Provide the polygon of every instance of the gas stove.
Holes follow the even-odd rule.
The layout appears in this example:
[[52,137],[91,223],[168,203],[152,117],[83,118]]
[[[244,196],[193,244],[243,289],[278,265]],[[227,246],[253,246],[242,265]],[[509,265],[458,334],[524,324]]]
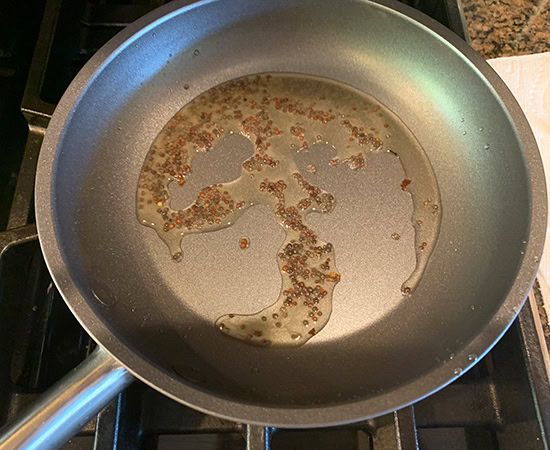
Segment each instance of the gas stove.
[[[50,277],[40,250],[34,223],[33,190],[36,165],[41,143],[56,104],[72,79],[94,52],[126,25],[165,2],[160,0],[49,0],[35,3],[31,11],[13,12],[0,5],[0,145],[4,150],[0,155],[0,320],[0,425],[6,422],[90,354],[95,345],[67,308]],[[340,427],[309,430],[267,430],[227,421],[203,414],[173,401],[137,381],[115,399],[62,448],[67,449],[233,449],[256,448],[258,433],[270,437],[270,449],[349,449],[390,450],[475,449],[492,450],[548,448],[550,427],[550,388],[532,303],[528,301],[516,320],[497,345],[472,369],[458,380],[430,397],[402,410],[378,418]],[[428,14],[466,40],[459,0],[407,0],[407,4]]]

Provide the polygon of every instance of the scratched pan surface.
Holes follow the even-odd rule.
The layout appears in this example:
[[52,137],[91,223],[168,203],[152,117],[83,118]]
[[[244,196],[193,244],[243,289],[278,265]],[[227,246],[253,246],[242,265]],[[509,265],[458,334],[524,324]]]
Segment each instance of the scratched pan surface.
[[[523,114],[503,84],[484,61],[455,36],[419,13],[393,2],[280,0],[257,2],[234,0],[200,3],[187,8],[176,1],[135,23],[102,48],[71,84],[52,119],[40,157],[36,193],[37,218],[40,238],[49,268],[67,303],[92,336],[139,378],[168,395],[201,410],[240,421],[285,426],[313,426],[341,423],[378,415],[418,400],[448,383],[482,356],[505,331],[525,300],[542,250],[546,217],[544,177],[537,148]],[[220,232],[187,236],[185,261],[176,265],[153,230],[140,225],[136,219],[135,190],[143,159],[157,134],[178,109],[203,91],[228,79],[260,72],[293,72],[321,76],[346,83],[376,97],[403,120],[427,152],[439,184],[443,212],[439,238],[423,279],[412,296],[403,299],[399,287],[415,267],[411,200],[399,187],[403,174],[395,158],[385,154],[370,157],[363,178],[327,177],[329,190],[362,189],[360,207],[335,214],[339,224],[319,220],[320,234],[332,232],[342,279],[335,291],[332,316],[325,329],[301,348],[261,349],[223,335],[212,325],[220,315],[230,312],[254,313],[275,300],[282,284],[275,257],[285,234],[264,208],[251,209],[236,225]],[[252,151],[249,143],[239,140],[223,144],[224,160],[206,155],[194,168],[196,184],[236,178],[242,158]],[[245,252],[237,248],[240,236],[247,236],[252,244]],[[402,235],[399,243],[387,238],[395,231]]]

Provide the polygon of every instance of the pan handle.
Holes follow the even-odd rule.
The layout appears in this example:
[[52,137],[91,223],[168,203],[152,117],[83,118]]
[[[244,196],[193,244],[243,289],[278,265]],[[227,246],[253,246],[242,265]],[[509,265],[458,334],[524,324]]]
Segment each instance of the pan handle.
[[123,366],[99,346],[88,358],[41,396],[38,401],[7,425],[0,429],[0,450],[29,449],[35,450],[56,449],[62,446],[82,428],[111,400],[135,379]]

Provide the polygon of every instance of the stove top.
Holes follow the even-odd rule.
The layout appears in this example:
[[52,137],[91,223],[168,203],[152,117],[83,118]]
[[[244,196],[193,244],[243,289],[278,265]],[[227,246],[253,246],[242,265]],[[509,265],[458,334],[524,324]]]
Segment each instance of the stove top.
[[[39,247],[34,222],[33,189],[37,158],[43,137],[56,104],[72,79],[94,52],[126,25],[165,2],[160,0],[49,0],[35,3],[33,9],[15,13],[0,5],[0,145],[4,150],[0,155],[0,230],[7,230],[0,233],[0,425],[6,422],[87,356],[96,346],[70,312],[52,282]],[[372,450],[407,449],[506,450],[547,448],[550,419],[550,388],[531,306],[528,301],[516,321],[495,348],[471,370],[451,385],[412,406],[385,416],[346,426],[311,430],[268,430],[272,449],[353,449]],[[205,415],[171,400],[138,381],[114,400],[74,438],[63,449],[237,449],[252,448],[261,428],[235,423]],[[427,13],[465,39],[459,0],[406,0],[407,4]]]

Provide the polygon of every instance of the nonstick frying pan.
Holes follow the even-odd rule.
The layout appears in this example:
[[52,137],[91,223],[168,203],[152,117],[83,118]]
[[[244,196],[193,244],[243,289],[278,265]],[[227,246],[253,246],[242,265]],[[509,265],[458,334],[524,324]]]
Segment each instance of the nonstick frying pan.
[[[135,377],[174,399],[205,412],[242,422],[280,427],[311,427],[341,424],[379,415],[419,400],[451,382],[491,348],[517,315],[533,280],[542,251],[546,217],[545,183],[540,157],[526,119],[507,88],[482,58],[446,29],[416,11],[392,1],[256,1],[203,1],[186,7],[177,1],[157,10],[127,28],[102,48],[78,74],[54,112],[41,151],[36,183],[36,215],[42,249],[53,278],[71,310],[99,345],[99,350],[43,399],[36,408],[4,430],[0,448],[58,446]],[[441,196],[441,229],[421,284],[410,297],[402,297],[399,286],[415,266],[410,202],[399,188],[400,168],[379,156],[367,162],[363,215],[339,214],[338,237],[355,243],[335,255],[341,263],[342,280],[335,291],[332,316],[325,330],[299,348],[259,348],[225,336],[213,327],[216,319],[229,311],[254,312],[268,305],[277,294],[281,283],[275,260],[284,233],[260,208],[231,228],[185,241],[188,258],[176,265],[152,229],[141,226],[136,219],[135,192],[142,163],[153,140],[178,109],[208,88],[239,76],[266,72],[300,73],[332,79],[368,93],[399,116],[422,145],[434,170]],[[211,159],[198,174],[231,179],[233,167],[240,167],[243,141],[227,147],[228,160]],[[242,235],[250,238],[250,249],[239,253],[237,242]],[[389,236],[400,227],[399,248]],[[339,297],[339,288],[352,294]],[[335,185],[348,183],[344,175]]]

